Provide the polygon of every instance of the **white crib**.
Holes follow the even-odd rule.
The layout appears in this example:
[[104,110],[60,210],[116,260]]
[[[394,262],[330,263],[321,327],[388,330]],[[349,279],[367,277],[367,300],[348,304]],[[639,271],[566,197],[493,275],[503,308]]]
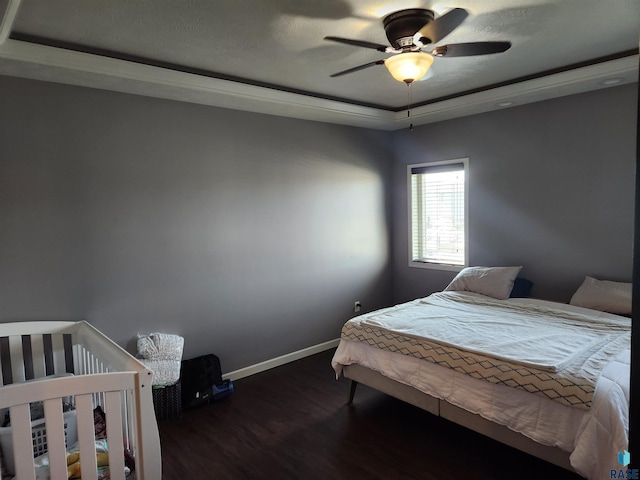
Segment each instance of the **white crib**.
[[[135,478],[139,480],[158,480],[162,479],[161,468],[160,444],[152,397],[151,371],[103,334],[86,322],[30,322],[0,323],[0,413],[3,419],[6,411],[10,414],[10,435],[4,437],[5,471],[10,463],[12,469],[6,473],[20,480],[36,480],[36,471],[34,459],[35,423],[31,421],[30,404],[41,401],[44,408],[44,425],[38,429],[46,431],[49,479],[67,479],[67,454],[64,436],[71,433],[78,441],[83,480],[98,480],[94,434],[94,407],[101,406],[106,416],[106,430],[109,449],[110,479],[125,479],[125,450],[129,450],[135,459]],[[63,399],[69,399],[73,405],[73,422],[68,421],[69,412],[63,412]]]

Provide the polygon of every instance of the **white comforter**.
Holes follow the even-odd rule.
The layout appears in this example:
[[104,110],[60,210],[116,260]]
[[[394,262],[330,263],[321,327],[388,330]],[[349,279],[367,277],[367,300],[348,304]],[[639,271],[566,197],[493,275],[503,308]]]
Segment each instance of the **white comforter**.
[[[441,292],[410,302],[361,316],[361,324],[400,333],[406,336],[432,339],[438,343],[547,371],[558,372],[579,358],[590,358],[599,353],[607,359],[607,350],[618,352],[629,343],[630,322],[626,318],[615,316],[602,318],[601,314],[591,315],[518,302],[507,302],[468,292]],[[583,376],[590,374],[599,375],[604,365],[590,367],[596,372],[580,371]],[[572,342],[566,341],[569,336]]]
[[[570,459],[572,467],[583,476],[595,480],[609,477],[610,470],[619,468],[616,454],[628,447],[628,410],[630,367],[629,363],[630,355],[629,350],[622,351],[603,371],[596,388],[591,409],[584,411],[562,405],[547,399],[501,385],[488,383],[425,361],[385,350],[380,350],[362,343],[342,340],[332,362],[337,374],[341,373],[341,366],[357,363],[377,371],[390,378],[412,386],[423,392],[444,400],[518,432],[542,444],[558,447],[571,453]],[[530,299],[509,300],[514,305],[528,304],[564,310],[573,315],[594,313],[595,316],[620,321],[621,317],[587,310],[567,305]]]

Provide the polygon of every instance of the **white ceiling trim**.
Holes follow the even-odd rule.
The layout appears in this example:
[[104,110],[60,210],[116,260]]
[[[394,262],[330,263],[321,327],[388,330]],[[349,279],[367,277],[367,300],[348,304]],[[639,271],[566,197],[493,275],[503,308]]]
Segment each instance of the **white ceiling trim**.
[[80,52],[8,39],[0,47],[0,74],[123,92],[247,111],[319,121],[383,129],[389,129],[394,116],[393,112],[336,101],[188,73]]
[[412,119],[407,118],[406,110],[397,114],[395,119],[396,129],[406,127],[411,123],[418,125],[507,108],[498,104],[505,102],[512,102],[510,107],[609,87],[598,83],[608,79],[618,78],[622,81],[611,86],[638,81],[638,75],[639,55],[634,55],[538,78],[485,91],[466,95],[412,109],[411,114]]
[[[462,96],[412,109],[412,118],[408,120],[406,111],[395,112],[225,80],[212,78],[143,64],[10,39],[6,39],[0,46],[0,74],[75,85],[259,113],[384,130],[394,130],[407,127],[411,121],[415,126],[500,109],[497,103],[511,99],[518,105],[603,88],[598,82],[611,77],[623,77],[623,83],[635,82],[638,78],[638,55],[623,58]],[[6,34],[6,17],[0,32],[0,36]],[[406,88],[399,84],[397,88]]]

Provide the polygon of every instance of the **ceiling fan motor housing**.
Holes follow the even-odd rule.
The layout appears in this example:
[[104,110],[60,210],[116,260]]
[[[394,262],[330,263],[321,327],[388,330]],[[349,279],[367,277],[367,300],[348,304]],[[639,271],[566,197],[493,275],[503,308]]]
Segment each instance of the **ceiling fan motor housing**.
[[[407,9],[390,14],[383,19],[383,24],[387,38],[393,47],[399,49],[413,45],[413,38],[416,33],[429,22],[434,20],[434,14],[431,10],[423,9]],[[432,43],[429,38],[425,43]]]

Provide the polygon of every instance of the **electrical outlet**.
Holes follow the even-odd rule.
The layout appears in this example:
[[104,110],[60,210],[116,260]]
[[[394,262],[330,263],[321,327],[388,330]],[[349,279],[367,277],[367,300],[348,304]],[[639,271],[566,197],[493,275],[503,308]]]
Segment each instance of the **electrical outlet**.
[[360,301],[355,301],[354,304],[354,312],[360,312],[362,306],[361,305]]

